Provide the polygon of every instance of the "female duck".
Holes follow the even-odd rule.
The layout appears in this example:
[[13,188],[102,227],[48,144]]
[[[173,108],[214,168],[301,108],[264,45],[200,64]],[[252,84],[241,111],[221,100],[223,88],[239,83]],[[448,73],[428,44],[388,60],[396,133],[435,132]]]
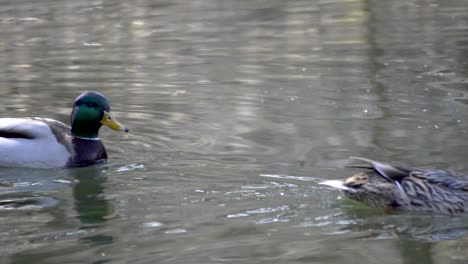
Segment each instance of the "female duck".
[[71,117],[71,128],[63,123],[56,120],[44,118],[0,118],[0,166],[7,167],[21,167],[44,168],[69,167],[87,166],[107,160],[106,150],[98,135],[99,129],[103,124],[113,129],[128,132],[129,130],[112,118],[108,101],[102,94],[95,92],[85,92],[76,98],[74,102]]
[[366,171],[354,175],[344,180],[331,180],[320,183],[328,185],[342,190],[345,195],[349,198],[363,203],[371,207],[383,208],[389,210],[396,209],[400,209],[412,211],[422,211],[455,215],[464,214],[468,214],[468,176],[463,175],[441,170],[426,170],[409,168],[387,164],[364,158],[353,157],[353,159],[363,162],[363,164],[353,165],[348,165],[351,167],[364,168]]

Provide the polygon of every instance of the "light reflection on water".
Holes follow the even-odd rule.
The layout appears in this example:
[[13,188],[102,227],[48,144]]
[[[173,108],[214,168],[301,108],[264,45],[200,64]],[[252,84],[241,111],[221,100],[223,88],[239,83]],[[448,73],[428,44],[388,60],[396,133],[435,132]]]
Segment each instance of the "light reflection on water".
[[404,1],[193,1],[33,1],[20,3],[6,0],[0,6],[0,90],[0,111],[5,116],[44,116],[68,122],[71,102],[83,90],[98,90],[106,95],[116,116],[132,130],[126,136],[104,129],[100,132],[110,155],[109,164],[70,170],[0,169],[0,176],[0,262],[11,263],[129,262],[134,263],[213,263],[218,262],[241,263],[340,263],[347,262],[374,263],[377,258],[384,263],[462,263],[468,256],[458,248],[464,248],[467,227],[463,219],[405,214],[388,215],[346,200],[336,191],[317,184],[320,180],[341,178],[351,173],[343,169],[349,156],[365,156],[403,163],[464,171],[467,145],[462,142],[467,132],[465,93],[466,86],[466,34],[467,8],[462,1]]

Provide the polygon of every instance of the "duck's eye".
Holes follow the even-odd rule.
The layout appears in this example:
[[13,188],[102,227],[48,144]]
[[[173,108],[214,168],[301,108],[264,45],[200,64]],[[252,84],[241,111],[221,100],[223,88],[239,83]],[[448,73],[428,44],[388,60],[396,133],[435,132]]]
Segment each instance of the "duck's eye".
[[96,108],[97,106],[97,104],[90,102],[86,103],[87,106],[91,108]]

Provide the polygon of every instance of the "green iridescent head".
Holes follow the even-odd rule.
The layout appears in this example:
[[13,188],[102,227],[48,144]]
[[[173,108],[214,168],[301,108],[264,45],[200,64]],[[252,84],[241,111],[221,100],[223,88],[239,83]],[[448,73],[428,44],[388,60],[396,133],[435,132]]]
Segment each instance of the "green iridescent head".
[[71,115],[71,132],[73,136],[85,138],[98,138],[98,133],[101,126],[105,125],[115,130],[128,132],[130,130],[122,125],[110,115],[110,107],[108,101],[102,94],[95,92],[85,92],[76,98],[73,105],[73,109]]

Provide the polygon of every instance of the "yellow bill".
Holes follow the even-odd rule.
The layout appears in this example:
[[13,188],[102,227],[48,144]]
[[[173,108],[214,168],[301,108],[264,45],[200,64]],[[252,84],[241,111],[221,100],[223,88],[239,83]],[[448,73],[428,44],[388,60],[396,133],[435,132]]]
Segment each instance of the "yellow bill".
[[105,111],[104,110],[104,114],[102,120],[101,118],[101,123],[106,126],[114,130],[121,131],[129,132],[129,129],[121,124],[115,119],[113,118],[109,112]]

